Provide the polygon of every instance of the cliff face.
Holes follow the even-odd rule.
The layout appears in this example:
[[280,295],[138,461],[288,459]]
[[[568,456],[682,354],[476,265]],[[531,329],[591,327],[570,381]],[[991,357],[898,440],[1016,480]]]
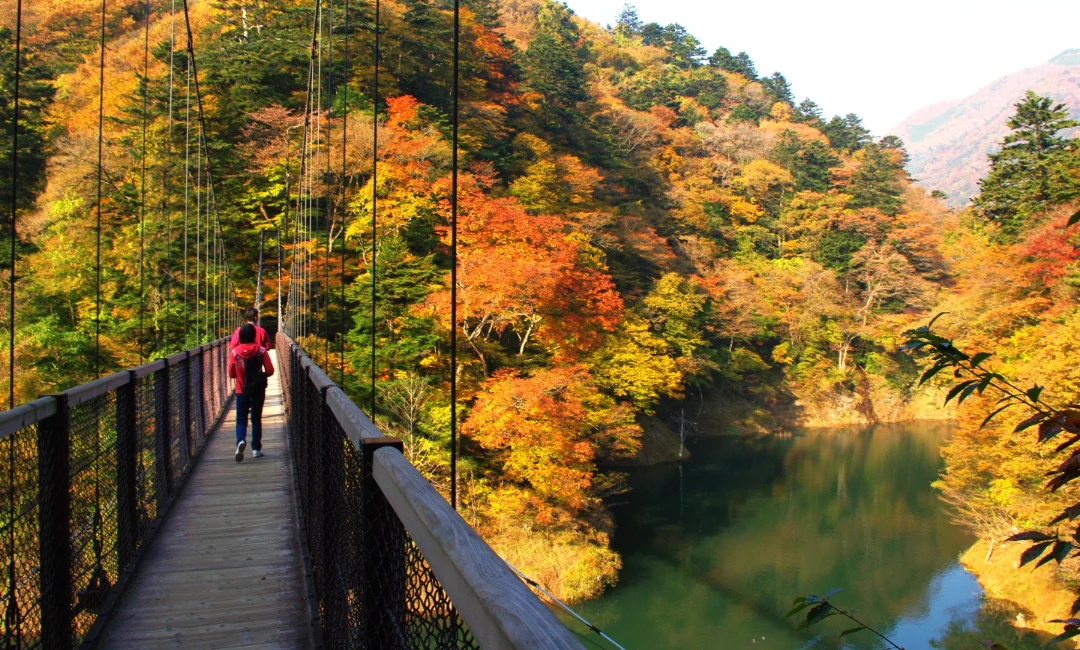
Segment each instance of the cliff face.
[[1000,78],[967,98],[945,101],[921,109],[888,132],[903,139],[912,158],[907,170],[923,187],[945,191],[952,206],[961,207],[978,193],[978,180],[984,176],[989,167],[987,155],[997,149],[997,145],[1008,131],[1006,122],[1014,111],[1014,105],[1028,89],[1070,106],[1074,117],[1080,117],[1080,48],[1064,52],[1047,63]]

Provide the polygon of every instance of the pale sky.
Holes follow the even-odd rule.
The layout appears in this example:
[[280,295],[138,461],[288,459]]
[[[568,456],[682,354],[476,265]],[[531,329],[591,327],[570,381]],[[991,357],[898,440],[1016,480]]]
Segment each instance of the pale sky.
[[[916,110],[939,101],[966,96],[1002,76],[1043,63],[1067,49],[1080,47],[1080,0],[772,0],[768,2],[700,0],[638,0],[634,3],[643,22],[680,23],[699,39],[710,54],[720,44],[735,53],[747,51],[762,77],[779,70],[788,80],[798,101],[808,96],[820,105],[827,116],[856,112],[866,126],[879,136]],[[614,24],[626,0],[564,0],[576,13],[602,25]]]

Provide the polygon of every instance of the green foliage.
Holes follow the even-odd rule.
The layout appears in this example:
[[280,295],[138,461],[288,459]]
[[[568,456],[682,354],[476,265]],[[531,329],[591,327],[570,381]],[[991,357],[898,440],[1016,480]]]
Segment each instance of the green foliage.
[[975,203],[985,216],[999,225],[1002,240],[1014,242],[1031,218],[1051,207],[1080,195],[1080,180],[1072,171],[1078,165],[1076,148],[1060,135],[1061,131],[1080,125],[1077,121],[1069,119],[1066,106],[1028,91],[1024,99],[1016,104],[1016,112],[1007,123],[1012,132],[1003,139],[1000,151],[990,155],[991,166],[989,174],[980,181],[980,194]]
[[728,123],[745,122],[757,123],[759,116],[752,108],[744,104],[739,104],[729,113],[727,120]]
[[824,193],[831,187],[831,179],[830,170],[840,165],[841,161],[826,144],[817,140],[807,142],[799,139],[795,132],[790,130],[784,132],[773,150],[773,159],[790,171],[795,179],[797,190]]
[[875,144],[864,145],[861,164],[853,176],[849,192],[852,196],[851,208],[876,208],[886,215],[896,215],[902,207],[903,181],[906,177],[900,156],[892,155],[889,149]]
[[828,138],[832,147],[836,149],[851,152],[859,150],[872,141],[869,130],[862,126],[861,118],[854,114],[850,113],[843,117],[835,116],[827,123],[823,125],[822,130]]
[[579,43],[580,35],[572,19],[573,13],[566,5],[555,0],[545,0],[537,14],[535,26],[536,31],[523,56],[524,83],[532,90],[541,96],[541,114],[545,124],[557,130],[578,123],[580,119],[576,106],[588,99],[582,56]]
[[[16,204],[20,210],[30,207],[44,185],[46,157],[46,137],[42,111],[52,98],[53,90],[47,82],[47,70],[36,64],[35,57],[24,50],[21,60],[18,143],[18,171]],[[15,58],[14,35],[9,28],[4,27],[0,29],[0,133],[4,134],[0,142],[0,203],[7,209],[11,204],[12,195],[15,189],[12,185],[13,137],[15,110],[14,96]]]
[[779,72],[775,72],[769,77],[762,79],[761,83],[767,93],[777,102],[782,102],[790,105],[794,105],[794,98],[789,84],[784,76]]
[[632,37],[640,34],[643,25],[635,7],[627,2],[616,19],[615,33],[624,37]]
[[827,267],[842,272],[850,270],[853,256],[866,245],[867,239],[862,233],[849,230],[839,229],[830,229],[821,236],[811,258]]
[[757,73],[753,62],[746,52],[741,52],[737,55],[733,56],[727,48],[720,47],[709,57],[709,64],[723,70],[741,75],[752,81],[757,79]]
[[833,616],[842,616],[857,626],[843,630],[839,635],[839,638],[867,630],[882,640],[889,646],[898,650],[904,650],[900,646],[876,630],[856,619],[854,610],[847,611],[837,607],[828,599],[839,592],[840,588],[832,588],[824,597],[812,595],[796,598],[793,602],[793,606],[784,617],[788,618],[808,609],[806,616],[799,626],[800,630],[807,629]]

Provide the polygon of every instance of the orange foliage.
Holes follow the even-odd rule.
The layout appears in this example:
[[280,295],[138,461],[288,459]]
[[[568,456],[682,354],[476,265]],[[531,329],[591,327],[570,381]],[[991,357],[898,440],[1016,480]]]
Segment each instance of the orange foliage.
[[588,372],[581,364],[540,370],[528,378],[510,370],[499,371],[486,383],[463,427],[463,433],[484,448],[495,452],[503,470],[501,480],[527,486],[528,490],[511,489],[503,493],[518,511],[532,514],[539,524],[570,524],[578,513],[599,506],[599,499],[590,492],[599,446],[616,450],[623,456],[637,452],[639,432],[628,407],[616,406],[605,408]]

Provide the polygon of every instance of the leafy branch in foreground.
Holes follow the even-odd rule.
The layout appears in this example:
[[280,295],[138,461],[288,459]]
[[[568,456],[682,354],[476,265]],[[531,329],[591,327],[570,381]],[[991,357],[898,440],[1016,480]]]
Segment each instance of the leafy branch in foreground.
[[[969,355],[955,346],[951,340],[933,333],[932,326],[943,314],[937,314],[928,325],[905,332],[906,340],[900,350],[927,354],[932,362],[920,379],[920,387],[944,369],[950,369],[957,382],[947,393],[945,404],[956,398],[958,404],[977,392],[981,397],[989,390],[1000,396],[994,408],[981,423],[980,428],[985,427],[1002,412],[1017,406],[1024,408],[1026,417],[1014,427],[1014,435],[1037,426],[1036,444],[1046,443],[1064,433],[1068,437],[1054,448],[1052,453],[1056,455],[1071,449],[1068,456],[1045,474],[1048,479],[1044,488],[1054,493],[1080,477],[1080,448],[1074,447],[1080,440],[1080,403],[1073,402],[1063,406],[1056,406],[1043,399],[1043,386],[1035,384],[1023,390],[1001,374],[986,367],[986,363],[994,354],[987,352],[978,352]],[[1011,536],[1005,541],[1027,541],[1033,543],[1021,554],[1020,567],[1037,560],[1036,568],[1053,561],[1060,565],[1065,559],[1080,557],[1080,552],[1074,552],[1080,545],[1080,526],[1071,534],[1062,534],[1059,528],[1049,529],[1067,521],[1071,522],[1080,516],[1080,502],[1068,506],[1046,525],[1047,530],[1028,530]],[[1054,619],[1065,626],[1065,630],[1049,643],[1054,643],[1080,635],[1080,618]],[[1075,616],[1080,610],[1080,597],[1071,606],[1070,616]],[[1069,221],[1080,220],[1080,212]]]
[[855,623],[856,627],[846,629],[840,633],[839,638],[865,630],[874,634],[896,650],[905,650],[876,629],[868,626],[856,618],[854,610],[844,610],[837,607],[827,599],[840,591],[840,588],[831,588],[824,597],[812,595],[796,598],[793,602],[793,606],[785,617],[790,617],[810,607],[805,618],[799,625],[798,630],[806,629],[832,616],[840,615]]

